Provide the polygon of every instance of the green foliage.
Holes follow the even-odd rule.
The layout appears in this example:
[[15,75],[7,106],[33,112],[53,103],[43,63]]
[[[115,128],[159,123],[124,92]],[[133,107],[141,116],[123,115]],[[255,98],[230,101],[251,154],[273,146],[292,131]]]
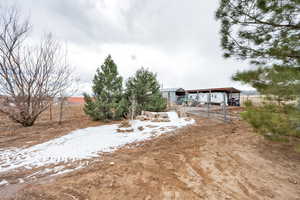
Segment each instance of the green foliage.
[[120,119],[124,117],[125,117],[126,113],[128,113],[129,103],[123,95],[121,99],[118,103],[115,108],[114,117],[116,119]]
[[152,111],[156,111],[156,112],[165,110],[167,105],[166,101],[162,96],[160,92],[160,86],[156,78],[156,75],[148,70],[143,68],[142,68],[138,70],[137,71],[133,77],[130,77],[126,84],[126,96],[129,101],[133,97],[136,101],[137,106],[136,109],[137,113],[139,113],[143,110]]
[[216,13],[216,17],[221,23],[221,45],[224,51],[224,57],[228,58],[233,56],[239,59],[245,60],[249,60],[252,65],[257,65],[256,69],[237,73],[233,76],[233,80],[248,84],[257,89],[262,95],[266,95],[269,100],[276,100],[276,104],[272,101],[261,106],[256,107],[249,103],[246,104],[246,110],[242,115],[258,132],[271,139],[281,140],[290,136],[299,137],[300,121],[300,103],[294,103],[300,100],[300,0],[287,0],[283,1],[275,0],[220,0],[220,5]]
[[300,110],[292,105],[283,105],[279,106],[276,104],[265,104],[261,106],[253,106],[251,102],[246,102],[246,111],[241,114],[243,118],[253,126],[257,132],[270,139],[279,141],[283,141],[287,140],[291,137],[296,137],[300,138],[300,129],[298,128],[300,125]]
[[300,57],[300,13],[300,0],[287,0],[283,1],[277,0],[220,0],[220,5],[216,13],[216,17],[221,23],[221,29],[220,33],[222,37],[221,42],[225,57],[235,56],[242,59],[249,59],[256,64],[265,64],[269,63],[282,62],[286,64],[292,64],[299,63]]
[[151,111],[156,112],[164,111],[166,109],[167,105],[167,101],[166,99],[162,97],[160,93],[158,93],[154,94],[151,98],[151,101],[147,104],[146,104],[144,109],[143,110]]
[[93,93],[93,97],[91,97],[86,94],[84,94],[85,103],[84,112],[88,115],[94,120],[111,120],[120,119],[126,111],[126,103],[122,95],[122,83],[123,79],[118,73],[116,64],[115,64],[110,55],[105,59],[105,63],[98,68],[93,80],[93,88],[92,86]]
[[262,94],[267,95],[270,100],[274,100],[280,103],[287,101],[295,100],[299,98],[300,92],[300,67],[274,65],[273,67],[258,68],[258,69],[241,72],[236,73],[233,77],[233,80],[242,82],[242,83],[251,85],[252,87],[256,88],[258,92]]
[[89,115],[93,120],[98,120],[97,113],[95,112],[96,108],[96,106],[94,102],[90,96],[88,94],[84,93],[83,96],[84,94],[84,98],[85,104],[83,109],[85,113],[85,114]]

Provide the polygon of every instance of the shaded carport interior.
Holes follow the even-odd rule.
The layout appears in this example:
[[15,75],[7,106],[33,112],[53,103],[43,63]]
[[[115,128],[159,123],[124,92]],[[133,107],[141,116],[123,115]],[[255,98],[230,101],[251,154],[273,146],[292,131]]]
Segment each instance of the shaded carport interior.
[[[225,88],[217,88],[201,89],[185,90],[185,94],[191,94],[206,93],[210,93],[219,92],[226,93],[227,95],[227,102],[231,105],[235,104],[240,105],[240,95],[241,91],[235,88],[231,87],[227,87]],[[181,91],[177,94],[182,94]]]

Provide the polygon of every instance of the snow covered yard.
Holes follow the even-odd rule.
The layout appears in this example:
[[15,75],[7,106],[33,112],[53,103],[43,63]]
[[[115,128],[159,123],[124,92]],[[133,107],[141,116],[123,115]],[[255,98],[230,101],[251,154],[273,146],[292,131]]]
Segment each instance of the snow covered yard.
[[[20,183],[27,179],[43,174],[47,174],[54,175],[69,172],[87,165],[91,160],[88,159],[99,157],[99,153],[111,152],[127,144],[146,140],[174,130],[181,127],[194,123],[194,119],[180,118],[178,117],[176,112],[168,112],[169,122],[156,122],[135,120],[130,121],[133,132],[125,132],[121,133],[117,131],[119,124],[107,125],[76,130],[64,136],[24,149],[20,148],[0,149],[0,174],[11,173],[17,173],[18,171],[31,170],[35,172],[27,176],[18,179]],[[0,180],[0,186],[9,183],[4,179]]]

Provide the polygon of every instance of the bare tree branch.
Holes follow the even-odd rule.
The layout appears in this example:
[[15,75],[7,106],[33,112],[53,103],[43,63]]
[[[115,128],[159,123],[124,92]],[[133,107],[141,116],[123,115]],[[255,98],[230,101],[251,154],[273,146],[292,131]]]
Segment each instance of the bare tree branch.
[[55,40],[51,34],[46,35],[41,41],[39,45],[34,47],[27,45],[26,40],[31,27],[28,20],[21,20],[16,9],[11,8],[0,14],[0,90],[2,97],[0,103],[0,112],[7,114],[13,121],[20,123],[24,126],[32,126],[39,115],[48,108],[53,99],[66,91],[72,82],[72,71],[62,50],[62,46]]

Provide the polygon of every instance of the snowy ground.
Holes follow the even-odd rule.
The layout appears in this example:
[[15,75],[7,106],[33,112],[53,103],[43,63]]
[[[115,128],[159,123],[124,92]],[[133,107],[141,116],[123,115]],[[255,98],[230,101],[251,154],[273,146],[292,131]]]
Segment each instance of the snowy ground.
[[[0,173],[4,173],[29,169],[35,169],[43,166],[42,171],[35,171],[35,173],[29,176],[33,176],[36,174],[45,174],[51,172],[54,174],[65,173],[82,167],[88,164],[87,159],[99,157],[99,153],[107,152],[111,152],[127,144],[140,141],[146,140],[151,138],[171,131],[184,126],[194,123],[194,120],[188,120],[184,118],[178,118],[176,112],[168,112],[170,122],[157,122],[133,120],[131,124],[134,131],[122,133],[117,132],[118,124],[111,125],[107,125],[76,130],[64,136],[28,148],[0,149]],[[84,160],[74,168],[70,169],[65,168],[66,165],[73,162],[81,161]],[[139,126],[143,126],[144,130],[138,130]],[[0,185],[5,183],[4,180],[0,181]],[[45,168],[44,166],[49,166],[49,168]]]

